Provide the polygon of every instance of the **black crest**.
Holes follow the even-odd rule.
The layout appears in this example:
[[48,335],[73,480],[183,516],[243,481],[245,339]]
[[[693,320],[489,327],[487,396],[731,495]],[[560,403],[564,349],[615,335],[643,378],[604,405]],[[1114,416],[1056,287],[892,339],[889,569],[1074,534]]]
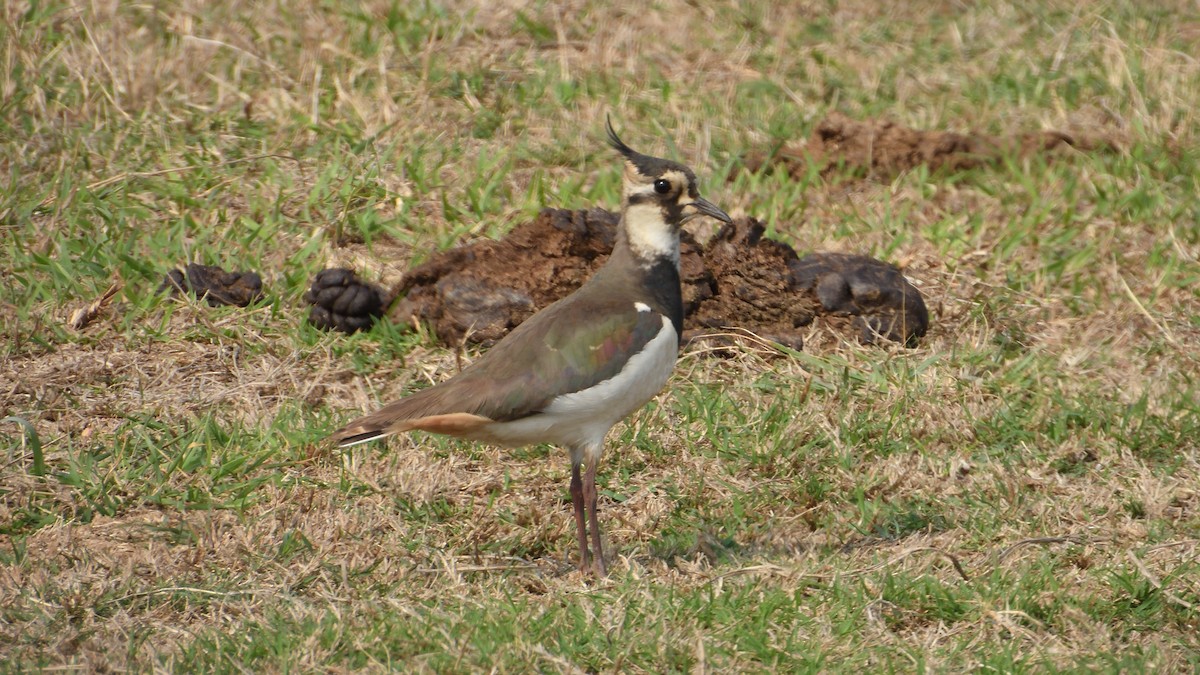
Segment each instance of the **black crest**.
[[669,169],[687,172],[686,168],[672,161],[653,157],[636,152],[624,143],[619,137],[612,126],[610,117],[606,116],[606,128],[609,144],[620,153],[644,176],[653,178],[661,175]]

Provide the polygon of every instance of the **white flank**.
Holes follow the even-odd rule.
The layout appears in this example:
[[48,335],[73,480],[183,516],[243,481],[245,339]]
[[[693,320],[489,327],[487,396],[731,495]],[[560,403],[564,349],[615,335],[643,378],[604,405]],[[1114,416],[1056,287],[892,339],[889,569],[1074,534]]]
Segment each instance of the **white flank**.
[[611,427],[641,407],[662,389],[674,367],[679,352],[676,332],[669,318],[662,316],[662,330],[640,351],[631,357],[622,370],[614,376],[590,388],[558,397],[541,413],[515,421],[486,425],[486,437],[481,435],[479,439],[503,445],[517,446],[538,443],[549,443],[594,453],[596,461],[603,449],[604,438]]
[[678,237],[664,220],[660,206],[654,203],[631,204],[626,210],[624,216],[625,227],[631,249],[641,259],[652,260],[665,256],[669,257],[678,268],[680,258]]

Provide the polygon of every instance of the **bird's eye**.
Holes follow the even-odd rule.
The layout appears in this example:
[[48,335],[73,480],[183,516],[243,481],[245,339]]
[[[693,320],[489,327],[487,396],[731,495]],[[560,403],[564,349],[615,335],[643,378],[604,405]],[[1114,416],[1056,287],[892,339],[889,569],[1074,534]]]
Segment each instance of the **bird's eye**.
[[665,179],[659,179],[655,181],[654,186],[655,191],[660,194],[665,194],[669,192],[671,188],[671,185],[669,181]]

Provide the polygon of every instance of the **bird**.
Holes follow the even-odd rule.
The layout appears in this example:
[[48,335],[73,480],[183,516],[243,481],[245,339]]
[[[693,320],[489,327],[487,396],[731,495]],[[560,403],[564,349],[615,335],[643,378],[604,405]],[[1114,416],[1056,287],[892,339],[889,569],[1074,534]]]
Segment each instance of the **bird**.
[[613,253],[580,288],[528,318],[457,375],[391,403],[344,426],[330,436],[342,448],[416,429],[509,448],[543,443],[565,447],[571,463],[570,488],[581,571],[603,578],[607,573],[601,543],[596,482],[597,472],[609,430],[659,393],[671,376],[681,344],[683,313],[680,277],[680,228],[686,222],[703,215],[731,224],[731,216],[699,195],[696,174],[682,163],[637,153],[620,139],[608,118],[605,125],[608,143],[623,159],[621,211]]

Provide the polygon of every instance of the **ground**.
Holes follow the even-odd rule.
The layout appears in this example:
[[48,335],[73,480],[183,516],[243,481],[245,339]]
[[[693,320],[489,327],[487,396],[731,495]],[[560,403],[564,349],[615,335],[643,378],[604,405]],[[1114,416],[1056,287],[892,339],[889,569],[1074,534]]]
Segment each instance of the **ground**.
[[[0,669],[411,671],[1195,671],[1200,665],[1200,383],[1200,152],[1200,17],[1193,2],[1139,3],[619,2],[121,3],[5,2],[0,11]],[[456,372],[479,348],[440,345],[425,324],[405,332],[392,321],[350,336],[309,327],[303,295],[319,269],[347,265],[375,283],[393,279],[455,245],[500,238],[545,209],[617,208],[621,165],[603,140],[606,115],[632,148],[688,163],[705,197],[798,251],[864,254],[897,265],[926,299],[931,328],[916,345],[867,344],[819,319],[803,331],[803,351],[747,334],[737,344],[688,348],[664,394],[613,431],[599,476],[610,576],[600,581],[574,571],[567,460],[559,448],[504,450],[419,435],[338,451],[323,438],[357,414]],[[157,293],[165,274],[189,262],[260,274],[264,299],[245,308]],[[941,139],[890,154],[856,142],[865,139]]]

